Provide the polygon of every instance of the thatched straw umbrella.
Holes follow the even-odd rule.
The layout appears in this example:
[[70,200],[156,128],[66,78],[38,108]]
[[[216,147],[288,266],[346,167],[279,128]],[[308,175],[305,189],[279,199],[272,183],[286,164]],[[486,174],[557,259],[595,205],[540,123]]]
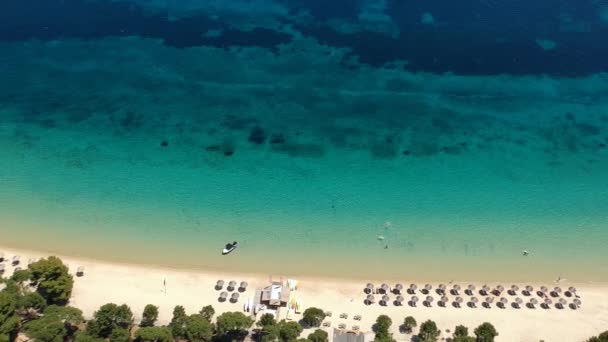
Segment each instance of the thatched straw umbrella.
[[568,289],[568,293],[569,292],[574,295],[575,295],[577,291],[575,287],[569,287]]
[[227,287],[228,291],[231,291],[235,289],[237,283],[235,282],[237,281],[230,281]]
[[239,286],[239,291],[243,292],[247,289],[248,285],[249,284],[245,281],[242,281]]
[[451,292],[452,294],[457,295],[458,295],[460,290],[461,290],[461,286],[457,284],[454,284],[452,289]]
[[498,296],[499,295],[503,293],[502,292],[505,290],[504,286],[500,285],[499,284],[496,288],[496,292]]
[[366,299],[366,304],[369,305],[375,302],[375,297],[371,294],[369,294]]
[[445,304],[449,301],[449,298],[446,296],[442,296],[440,299],[440,303],[441,301],[444,305]]
[[445,284],[444,284],[439,284],[438,287],[438,291],[443,294],[444,292],[445,294],[446,286]]
[[220,290],[222,289],[224,285],[224,281],[222,280],[218,280],[216,283],[216,287],[215,285],[216,290]]
[[369,294],[371,294],[372,293],[374,289],[374,285],[371,283],[367,283],[367,284],[364,290],[364,293]]
[[541,286],[540,288],[540,292],[544,293],[548,292],[548,288],[545,286]]
[[402,288],[403,290],[403,285],[399,283],[397,283],[394,288],[393,291],[397,294],[401,294]]
[[390,289],[390,288],[387,284],[383,283],[380,288],[381,288],[383,294],[384,293],[388,293]]
[[533,307],[538,304],[538,300],[535,298],[531,298],[529,302],[529,304]]
[[500,299],[499,303],[500,307],[505,308],[508,303],[508,299],[503,297],[501,298]]
[[238,301],[239,297],[239,293],[237,292],[233,293],[232,292],[231,298],[231,302],[236,303]]
[[429,306],[430,306],[434,299],[432,296],[427,296],[425,299],[426,304]]
[[544,300],[544,304],[546,308],[550,308],[548,307],[552,304],[552,300],[549,298],[545,298]]
[[478,299],[477,297],[471,297],[469,300],[469,304],[470,302],[471,306],[475,306],[475,304],[477,304],[479,300]]
[[399,294],[396,298],[396,301],[397,305],[402,305],[403,301],[404,301],[404,297],[400,295]]
[[417,289],[417,285],[415,284],[410,284],[409,288],[408,288],[407,292],[411,294],[414,294]]
[[485,301],[487,304],[492,304],[494,300],[494,297],[487,297],[486,296]]
[[557,294],[561,294],[562,290],[560,287],[555,287],[553,290],[553,292]]

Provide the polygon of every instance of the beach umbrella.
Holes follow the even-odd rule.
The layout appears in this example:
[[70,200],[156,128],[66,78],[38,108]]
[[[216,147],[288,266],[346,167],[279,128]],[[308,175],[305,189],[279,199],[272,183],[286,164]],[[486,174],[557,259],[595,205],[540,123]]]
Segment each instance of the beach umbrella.
[[219,289],[221,289],[224,285],[224,281],[222,280],[218,280],[216,284],[216,288]]
[[469,284],[467,288],[469,289],[467,290],[474,291],[475,291],[476,287],[474,284]]
[[463,298],[459,296],[455,298],[455,302],[457,303],[461,303],[463,302]]
[[491,290],[490,286],[486,285],[483,285],[482,289],[483,293],[486,293],[490,291]]
[[228,284],[229,289],[230,288],[234,288],[236,285],[237,284],[236,281],[232,280],[234,281],[230,281]]
[[404,297],[400,295],[396,297],[396,299],[397,303],[401,304],[404,300]]
[[461,286],[457,284],[454,284],[453,286],[453,290],[457,293],[461,290]]
[[372,283],[367,283],[367,284],[365,288],[364,292],[369,294],[373,292],[374,286]]
[[549,290],[548,289],[546,286],[541,286],[540,288],[540,292],[545,293]]
[[521,305],[523,302],[524,301],[520,298],[518,296],[515,300],[515,302],[517,305]]
[[220,294],[220,300],[225,300],[227,298],[228,294],[227,292],[223,291]]
[[417,289],[417,285],[415,284],[410,284],[410,287],[409,288],[414,291]]
[[570,293],[575,294],[577,291],[575,287],[569,287],[568,290]]
[[411,301],[411,302],[415,303],[418,302],[419,298],[416,296],[412,296]]
[[503,303],[501,304],[506,305],[508,303],[508,299],[503,297],[501,298],[500,299],[500,303]]
[[476,304],[478,302],[478,298],[476,297],[471,297],[469,301],[471,302],[469,303]]
[[559,301],[559,303],[562,307],[567,304],[567,303],[566,299],[562,298],[560,298]]
[[433,302],[434,298],[431,296],[427,296],[426,299],[427,302],[429,303]]
[[552,304],[552,300],[549,298],[545,298],[544,300],[544,304],[548,306],[550,306]]
[[367,297],[367,302],[370,304],[375,302],[375,297],[373,295],[369,294]]
[[446,289],[446,285],[444,284],[440,284],[438,287],[438,288],[440,291],[440,292],[444,293]]
[[449,300],[447,296],[442,296],[440,300],[440,301],[444,303],[444,304],[448,302]]
[[390,289],[388,285],[384,283],[384,284],[381,285],[381,288],[384,293],[387,293],[389,290]]
[[530,300],[530,304],[534,305],[538,304],[538,300],[535,298],[531,298]]
[[488,305],[489,304],[493,303],[494,298],[492,297],[486,297],[485,301]]
[[238,301],[239,297],[239,293],[235,292],[236,293],[232,293],[231,297],[231,301],[235,302]]
[[242,281],[240,284],[239,289],[244,290],[247,288],[248,284],[246,281]]
[[496,290],[500,293],[502,293],[504,290],[505,289],[504,286],[500,285],[499,284],[496,288]]
[[424,288],[426,291],[430,291],[432,289],[432,285],[428,284],[425,284]]
[[582,303],[580,299],[576,298],[573,300],[573,302],[576,306],[580,306]]
[[394,289],[397,293],[401,293],[402,289],[403,289],[403,285],[399,283],[395,285]]
[[516,285],[512,285],[511,288],[512,291],[514,292],[519,291],[519,287]]
[[562,291],[563,290],[559,287],[555,287],[554,290],[555,293],[560,294]]

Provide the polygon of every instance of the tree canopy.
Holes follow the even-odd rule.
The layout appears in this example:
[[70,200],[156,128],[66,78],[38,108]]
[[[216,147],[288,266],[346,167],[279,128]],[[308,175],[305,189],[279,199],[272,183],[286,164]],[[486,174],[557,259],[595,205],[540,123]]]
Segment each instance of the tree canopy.
[[389,331],[392,324],[392,320],[386,315],[380,315],[377,319],[374,328],[376,333],[375,338],[375,342],[390,342],[394,341],[392,335]]
[[[127,330],[130,328],[133,320],[133,315],[129,307],[125,304],[119,306],[113,303],[109,303],[100,307],[100,309],[94,313],[94,316],[93,320],[89,321],[87,325],[87,332],[92,336],[102,338],[108,338],[116,330],[122,329]],[[118,335],[113,338],[118,339],[122,337]]]
[[585,342],[608,342],[608,331],[606,331],[597,336],[592,337]]
[[278,325],[278,337],[280,341],[285,342],[290,342],[296,340],[299,336],[303,329],[301,325],[296,322],[291,321],[289,322],[282,320]]
[[173,342],[173,337],[170,328],[166,327],[145,327],[138,329],[135,333],[135,341],[142,342]]
[[37,287],[37,291],[46,299],[49,304],[66,304],[71,295],[73,287],[73,276],[69,274],[69,270],[59,258],[52,256],[46,259],[42,259],[29,265],[29,270],[32,283]]
[[191,342],[208,342],[212,339],[213,333],[211,324],[205,317],[200,314],[194,314],[187,317],[186,322],[185,330],[187,339]]
[[499,335],[495,328],[491,323],[485,322],[484,322],[474,330],[474,333],[477,338],[477,340],[482,340],[485,342],[493,342],[495,337]]
[[323,310],[315,307],[311,307],[307,309],[303,312],[303,316],[302,321],[307,327],[319,327],[326,316]]
[[320,329],[316,329],[314,332],[308,335],[308,340],[312,342],[327,342],[328,340],[328,333],[325,331]]
[[157,306],[151,304],[147,304],[143,310],[142,319],[139,326],[144,327],[153,327],[158,318],[159,313],[158,308]]
[[200,312],[201,315],[210,322],[211,322],[213,317],[215,313],[215,309],[211,305],[207,305],[202,308]]
[[182,339],[186,338],[186,324],[187,316],[185,310],[183,306],[178,305],[174,308],[173,312],[173,316],[171,321],[169,324],[173,337],[177,339]]
[[440,334],[440,332],[435,322],[430,320],[427,320],[420,325],[418,336],[421,342],[435,342]]
[[417,326],[417,322],[414,317],[410,316],[406,316],[408,317],[405,317],[403,325],[404,329],[407,333],[411,333],[416,326]]

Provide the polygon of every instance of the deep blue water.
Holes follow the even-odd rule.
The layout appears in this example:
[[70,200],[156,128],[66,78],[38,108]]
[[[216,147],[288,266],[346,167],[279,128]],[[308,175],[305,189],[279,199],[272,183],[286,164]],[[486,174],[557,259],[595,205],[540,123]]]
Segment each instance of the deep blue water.
[[[472,0],[456,1],[434,0],[427,1],[399,0],[377,1],[385,7],[381,12],[391,23],[360,20],[361,10],[370,0],[319,1],[287,0],[275,1],[289,11],[279,15],[262,11],[249,14],[250,9],[231,8],[227,13],[221,8],[195,10],[172,17],[170,3],[176,7],[179,2],[168,2],[167,8],[145,8],[140,1],[41,0],[5,0],[0,5],[0,41],[16,41],[34,39],[49,40],[63,38],[97,39],[103,37],[134,35],[162,39],[166,45],[181,48],[206,45],[219,47],[240,46],[272,47],[292,41],[292,33],[265,25],[268,19],[275,20],[279,26],[291,25],[298,32],[331,46],[348,47],[361,62],[377,66],[397,60],[408,60],[407,69],[412,71],[451,72],[462,74],[544,74],[576,76],[608,70],[608,45],[604,43],[608,32],[608,23],[601,18],[602,7],[606,4],[599,0],[563,1],[533,0]],[[557,48],[547,51],[537,45],[537,39],[552,40]],[[338,30],[329,23],[336,20],[350,23],[351,31]],[[424,24],[421,19],[427,13],[433,17],[433,23]],[[205,35],[210,30],[222,30],[221,36]],[[248,22],[247,28],[242,27],[243,20]],[[248,1],[251,6],[256,6],[256,1]],[[306,17],[295,15],[306,12]]]

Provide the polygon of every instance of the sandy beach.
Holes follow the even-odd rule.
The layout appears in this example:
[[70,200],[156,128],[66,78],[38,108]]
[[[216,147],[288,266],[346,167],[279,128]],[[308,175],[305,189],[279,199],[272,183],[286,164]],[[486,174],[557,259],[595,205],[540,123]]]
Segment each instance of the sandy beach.
[[[561,310],[555,308],[545,309],[512,308],[500,309],[493,305],[489,308],[470,308],[465,305],[459,309],[450,306],[443,308],[433,303],[432,307],[426,307],[419,303],[418,307],[388,305],[384,307],[376,303],[368,306],[364,304],[365,295],[363,291],[365,283],[356,280],[298,278],[295,270],[288,278],[298,280],[297,298],[304,308],[314,306],[332,312],[332,328],[343,322],[349,330],[353,325],[359,325],[362,332],[371,331],[371,327],[378,315],[387,314],[393,319],[394,337],[399,341],[411,340],[411,335],[399,332],[398,326],[407,315],[414,316],[419,323],[427,319],[435,320],[442,331],[442,337],[449,337],[457,324],[463,324],[472,329],[486,320],[495,325],[500,334],[497,341],[582,341],[586,338],[608,329],[608,284],[573,284],[563,281],[558,285],[564,288],[575,285],[583,303],[577,311],[569,308]],[[145,304],[154,304],[160,307],[159,323],[165,324],[170,321],[174,306],[183,305],[188,312],[194,312],[211,303],[218,313],[243,310],[243,302],[254,295],[256,288],[267,286],[270,280],[288,280],[280,275],[221,273],[113,263],[94,260],[65,257],[59,255],[74,273],[79,266],[86,267],[84,276],[75,278],[75,286],[70,304],[83,310],[85,317],[89,318],[99,306],[109,302],[129,304],[136,317],[140,317]],[[218,292],[213,288],[218,279],[249,282],[249,286],[236,304],[218,302]],[[23,268],[29,259],[48,256],[40,252],[0,248],[6,259],[19,254]],[[417,279],[404,279],[402,283],[407,288],[411,282],[424,287],[425,281]],[[5,276],[10,276],[14,268],[5,261],[7,268]],[[556,284],[530,284],[536,288],[545,285],[551,288]],[[348,314],[348,319],[338,318],[342,312]],[[362,315],[361,321],[352,320],[355,315]],[[370,281],[379,286],[383,280]],[[437,301],[439,297],[433,290],[433,295]],[[469,283],[461,283],[462,288],[466,287]],[[419,298],[425,298],[423,294],[418,293]],[[485,284],[477,283],[478,288]],[[498,284],[487,284],[492,287]],[[508,287],[512,284],[502,284]],[[522,287],[528,284],[518,284]]]

